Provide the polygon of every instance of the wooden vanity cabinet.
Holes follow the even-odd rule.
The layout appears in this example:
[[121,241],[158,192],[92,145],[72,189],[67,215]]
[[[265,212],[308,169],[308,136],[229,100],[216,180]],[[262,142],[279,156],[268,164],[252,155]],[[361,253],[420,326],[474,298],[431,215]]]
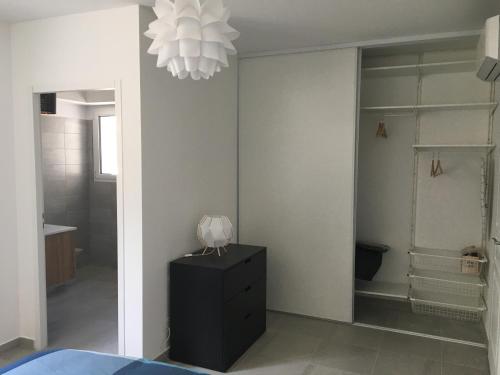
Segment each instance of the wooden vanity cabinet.
[[46,236],[45,239],[46,271],[46,283],[47,287],[63,284],[75,278],[76,273],[75,260],[75,247],[73,233],[71,232],[65,232]]

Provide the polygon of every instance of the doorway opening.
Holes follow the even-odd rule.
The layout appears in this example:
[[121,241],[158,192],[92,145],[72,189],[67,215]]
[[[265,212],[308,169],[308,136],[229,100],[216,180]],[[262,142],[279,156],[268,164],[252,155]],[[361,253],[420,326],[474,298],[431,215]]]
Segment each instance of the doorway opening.
[[111,89],[85,90],[40,94],[39,132],[41,143],[41,174],[43,183],[46,293],[47,303],[47,346],[51,348],[62,347],[118,354],[118,347],[117,196],[116,177],[118,173],[118,123],[115,111],[115,91]]

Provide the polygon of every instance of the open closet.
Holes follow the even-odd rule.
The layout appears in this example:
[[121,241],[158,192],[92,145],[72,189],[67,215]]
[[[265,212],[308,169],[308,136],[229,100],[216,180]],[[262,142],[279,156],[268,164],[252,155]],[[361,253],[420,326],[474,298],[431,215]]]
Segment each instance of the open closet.
[[489,236],[490,214],[491,156],[495,146],[492,140],[493,119],[496,108],[494,85],[476,78],[476,39],[459,40],[363,50],[361,67],[361,83],[357,157],[356,268],[354,319],[356,324],[484,346],[486,338],[482,320],[487,307],[485,297],[488,263],[486,247]]

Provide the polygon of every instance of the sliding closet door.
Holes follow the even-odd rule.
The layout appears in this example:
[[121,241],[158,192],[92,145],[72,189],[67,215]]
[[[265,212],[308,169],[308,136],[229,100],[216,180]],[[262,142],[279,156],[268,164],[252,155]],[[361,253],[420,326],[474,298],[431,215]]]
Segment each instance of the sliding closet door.
[[268,309],[343,321],[352,321],[355,164],[357,68],[357,50],[353,48],[319,52],[246,59],[240,61],[239,176],[239,230],[241,243],[268,246]]

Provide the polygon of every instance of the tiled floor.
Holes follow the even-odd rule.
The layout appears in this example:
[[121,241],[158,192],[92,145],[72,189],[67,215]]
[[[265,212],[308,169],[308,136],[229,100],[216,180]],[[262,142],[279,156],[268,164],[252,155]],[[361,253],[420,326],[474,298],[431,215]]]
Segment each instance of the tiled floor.
[[481,344],[485,344],[487,341],[483,325],[479,322],[469,322],[431,316],[415,314],[411,311],[411,305],[407,302],[402,302],[385,300],[376,298],[362,297],[357,296],[355,300],[355,321],[362,323],[396,329],[455,339]]
[[[300,317],[278,313],[268,313],[268,330],[233,367],[229,372],[241,375],[357,375],[362,374],[379,375],[489,375],[486,349],[444,342],[413,336],[387,332],[367,328]],[[209,374],[218,374],[216,371]]]
[[[357,375],[361,374],[378,375],[489,375],[486,349],[449,343],[407,335],[384,332],[377,330],[277,313],[268,313],[268,330],[231,369],[230,373],[241,375]],[[0,354],[0,364],[8,362],[28,353],[24,348]],[[204,371],[212,375],[218,372]]]
[[49,348],[70,348],[90,350],[109,353],[117,353],[117,337],[118,333],[117,310],[117,271],[110,268],[89,265],[78,269],[76,280],[69,285],[57,289],[49,293],[47,307]]

